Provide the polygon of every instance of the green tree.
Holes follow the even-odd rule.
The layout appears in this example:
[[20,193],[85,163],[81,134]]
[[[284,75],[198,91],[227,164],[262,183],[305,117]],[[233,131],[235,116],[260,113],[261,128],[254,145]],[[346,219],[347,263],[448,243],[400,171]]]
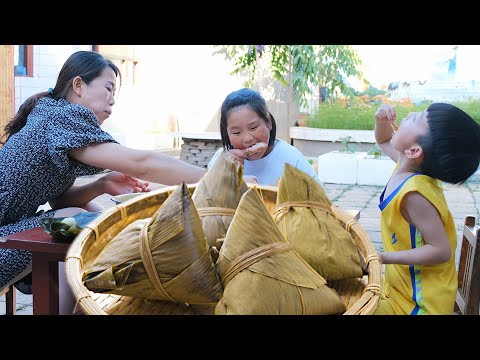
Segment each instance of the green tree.
[[252,87],[258,74],[258,64],[261,59],[265,59],[268,63],[269,75],[289,89],[289,103],[292,96],[301,105],[307,105],[308,101],[307,94],[312,94],[317,86],[321,95],[323,86],[332,101],[336,91],[347,96],[353,96],[351,90],[345,81],[345,77],[354,76],[365,82],[361,68],[362,63],[357,51],[348,45],[218,45],[216,53],[224,54],[226,58],[232,60],[234,68],[231,73],[233,75],[245,73],[249,76],[245,86]]

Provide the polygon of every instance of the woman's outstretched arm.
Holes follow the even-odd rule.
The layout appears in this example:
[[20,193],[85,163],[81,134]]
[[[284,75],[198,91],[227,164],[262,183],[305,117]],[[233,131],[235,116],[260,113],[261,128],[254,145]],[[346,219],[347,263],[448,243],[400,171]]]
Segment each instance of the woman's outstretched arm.
[[116,171],[141,179],[166,185],[176,185],[183,182],[188,183],[196,183],[205,175],[206,169],[196,166],[187,163],[174,157],[152,150],[141,150],[129,148],[115,143],[105,142],[90,145],[86,147],[69,150],[69,155],[77,160],[86,164]]

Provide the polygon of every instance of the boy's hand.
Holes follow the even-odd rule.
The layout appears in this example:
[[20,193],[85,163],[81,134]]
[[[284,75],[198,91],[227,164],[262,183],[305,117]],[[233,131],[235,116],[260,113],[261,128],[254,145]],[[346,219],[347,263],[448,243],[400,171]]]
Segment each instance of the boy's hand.
[[375,120],[378,124],[387,122],[391,124],[394,124],[396,120],[396,113],[395,109],[392,105],[386,104],[382,104],[376,112],[375,115]]
[[388,156],[394,161],[397,162],[399,158],[400,154],[392,145],[390,142],[397,129],[395,123],[396,117],[396,113],[395,109],[392,105],[386,104],[382,104],[376,112],[374,116],[375,120],[375,126],[374,133],[376,142],[384,153]]

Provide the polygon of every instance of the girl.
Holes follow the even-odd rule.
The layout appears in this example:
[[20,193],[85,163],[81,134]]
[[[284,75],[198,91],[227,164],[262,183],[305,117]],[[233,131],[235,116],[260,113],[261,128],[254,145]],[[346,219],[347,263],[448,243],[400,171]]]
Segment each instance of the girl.
[[[208,164],[209,169],[223,150],[227,151],[244,165],[245,180],[267,185],[277,185],[284,169],[284,164],[288,163],[308,174],[322,185],[314,169],[299,150],[276,137],[276,126],[275,119],[269,111],[263,97],[257,91],[246,88],[229,93],[222,104],[220,118],[220,130],[223,148],[218,149]],[[255,151],[245,151],[253,148]],[[261,146],[263,142],[266,146]]]

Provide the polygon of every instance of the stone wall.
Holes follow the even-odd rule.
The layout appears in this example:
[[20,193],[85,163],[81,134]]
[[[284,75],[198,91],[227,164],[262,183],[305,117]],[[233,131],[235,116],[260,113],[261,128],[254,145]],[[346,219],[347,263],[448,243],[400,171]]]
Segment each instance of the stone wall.
[[191,164],[206,168],[210,160],[214,154],[218,149],[222,147],[222,143],[221,140],[215,139],[196,139],[184,138],[181,146],[180,159],[185,161]]

